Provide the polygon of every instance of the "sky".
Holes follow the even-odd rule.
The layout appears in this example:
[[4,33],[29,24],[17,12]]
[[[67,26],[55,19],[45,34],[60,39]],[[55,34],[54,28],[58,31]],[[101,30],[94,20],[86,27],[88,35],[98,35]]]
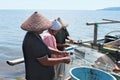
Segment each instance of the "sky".
[[64,10],[92,10],[101,9],[109,7],[120,7],[120,0],[0,0],[0,9],[49,9]]

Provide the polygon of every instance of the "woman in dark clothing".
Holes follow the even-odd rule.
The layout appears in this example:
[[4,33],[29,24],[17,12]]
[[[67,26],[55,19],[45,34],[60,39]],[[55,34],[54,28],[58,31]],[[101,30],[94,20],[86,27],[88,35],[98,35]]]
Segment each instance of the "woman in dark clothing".
[[58,33],[54,35],[56,39],[57,46],[58,50],[65,51],[63,50],[67,47],[70,47],[68,46],[70,45],[66,44],[66,39],[70,41],[70,43],[75,43],[75,41],[70,38],[69,33],[66,27],[68,26],[68,23],[61,18],[59,16],[57,20],[61,23],[62,27],[62,28]]
[[52,25],[50,21],[45,18],[45,17],[41,15],[36,12],[29,18],[29,19],[22,24],[21,28],[27,31],[26,35],[24,39],[22,47],[23,49],[23,53],[25,61],[26,76],[26,80],[53,80],[54,78],[55,71],[54,70],[54,65],[61,63],[69,63],[70,61],[71,60],[67,57],[57,58],[51,58],[51,53],[60,54],[60,55],[63,54],[66,56],[67,55],[69,55],[69,52],[65,52],[52,50],[48,49],[48,48],[43,42],[40,35],[38,34],[40,34],[45,30],[51,27]]
[[70,35],[69,34],[66,28],[62,28],[57,34],[55,34],[56,41],[58,50],[64,51],[65,46],[66,47],[69,47],[69,45],[65,43],[67,42],[65,40],[69,38],[66,38]]
[[50,50],[48,48],[43,42],[40,36],[38,36],[40,35],[34,32],[27,32],[27,33],[23,42],[23,50],[25,61],[26,75],[27,73],[26,78],[28,80],[53,80],[54,76],[54,70],[53,66],[45,66],[38,62],[37,58],[45,57],[45,56],[50,58],[51,57],[50,52]]

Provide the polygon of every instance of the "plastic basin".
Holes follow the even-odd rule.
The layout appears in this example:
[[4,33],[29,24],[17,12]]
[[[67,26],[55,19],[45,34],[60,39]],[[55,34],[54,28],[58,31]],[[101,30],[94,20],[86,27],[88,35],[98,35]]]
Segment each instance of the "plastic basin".
[[106,72],[95,68],[83,67],[75,67],[70,69],[71,80],[117,80],[115,77],[110,74]]

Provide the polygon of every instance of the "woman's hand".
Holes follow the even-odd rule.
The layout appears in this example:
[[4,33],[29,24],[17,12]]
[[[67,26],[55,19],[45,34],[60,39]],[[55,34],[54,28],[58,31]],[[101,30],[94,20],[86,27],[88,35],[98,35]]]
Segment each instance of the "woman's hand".
[[63,57],[63,62],[67,64],[71,63],[70,62],[70,58],[68,57]]
[[60,55],[63,55],[65,57],[70,55],[70,52],[66,51],[60,51]]

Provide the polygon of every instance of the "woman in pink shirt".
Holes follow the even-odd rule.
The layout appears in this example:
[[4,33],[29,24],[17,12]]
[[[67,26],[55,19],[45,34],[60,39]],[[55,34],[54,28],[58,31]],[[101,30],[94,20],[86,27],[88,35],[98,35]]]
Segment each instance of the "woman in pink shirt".
[[[60,31],[62,27],[60,23],[58,22],[60,21],[55,20],[53,22],[52,20],[52,25],[53,23],[52,27],[47,30],[42,36],[43,41],[51,50],[51,48],[57,50],[58,51],[55,37],[54,36],[56,33]],[[55,67],[55,71],[56,75],[54,80],[63,80],[63,77],[59,76],[62,74],[63,76],[63,72],[65,68],[65,67],[60,68],[62,64],[59,64],[54,66]],[[62,55],[60,55],[52,54],[52,57],[56,58],[60,58],[64,56]]]
[[50,28],[44,33],[43,34],[42,38],[44,43],[49,47],[54,49],[58,50],[57,47],[56,40],[54,36],[52,35],[54,35],[62,28],[60,23],[56,20],[55,20],[53,21],[52,22],[53,26]]

